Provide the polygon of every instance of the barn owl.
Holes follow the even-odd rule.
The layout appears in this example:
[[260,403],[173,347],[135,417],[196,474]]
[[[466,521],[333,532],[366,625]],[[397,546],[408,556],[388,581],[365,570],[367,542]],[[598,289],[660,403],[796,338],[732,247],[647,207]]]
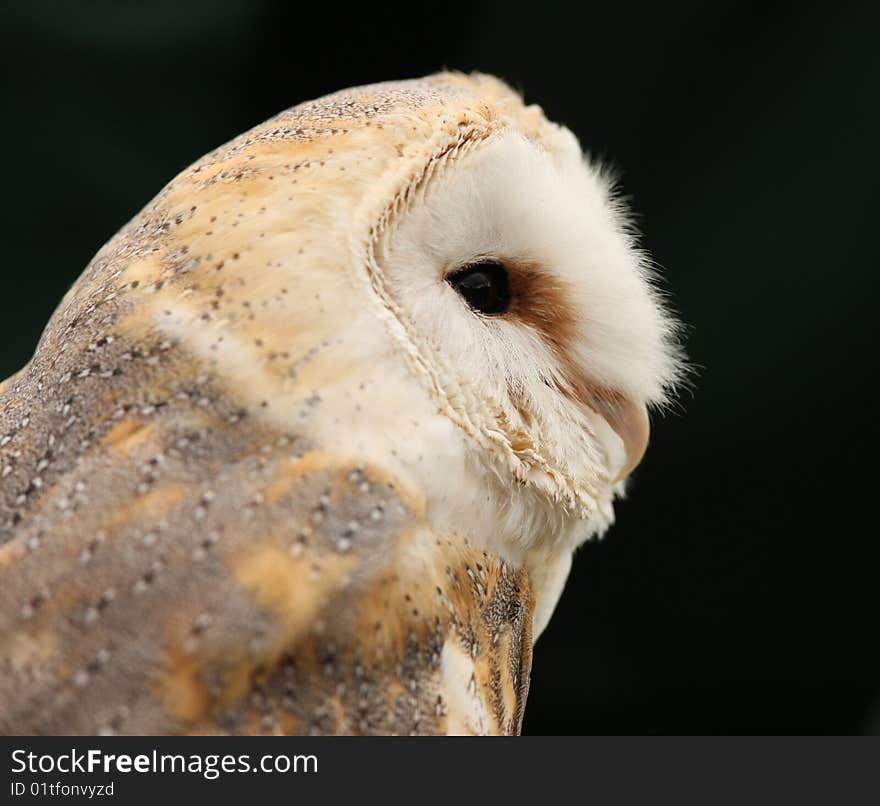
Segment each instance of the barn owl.
[[183,171],[97,254],[52,316],[31,362],[0,387],[0,731],[20,733],[483,734],[519,732],[528,689],[533,642],[546,625],[562,590],[576,546],[610,526],[613,502],[648,443],[647,407],[664,403],[682,371],[675,330],[607,178],[584,158],[575,136],[491,76],[448,74],[355,88],[296,106],[236,138]]

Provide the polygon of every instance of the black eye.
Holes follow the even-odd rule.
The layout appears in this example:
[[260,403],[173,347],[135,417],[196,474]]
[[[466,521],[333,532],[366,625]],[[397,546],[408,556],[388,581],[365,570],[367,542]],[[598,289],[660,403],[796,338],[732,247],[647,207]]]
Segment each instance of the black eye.
[[510,303],[510,292],[507,271],[501,263],[487,261],[470,265],[457,271],[446,278],[449,283],[462,297],[473,310],[486,315],[499,315],[506,312]]

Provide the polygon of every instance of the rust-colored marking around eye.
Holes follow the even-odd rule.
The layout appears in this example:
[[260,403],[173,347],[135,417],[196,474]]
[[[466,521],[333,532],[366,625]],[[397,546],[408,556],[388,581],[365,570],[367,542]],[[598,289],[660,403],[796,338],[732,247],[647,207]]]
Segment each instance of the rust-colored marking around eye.
[[573,291],[567,282],[542,269],[539,265],[529,262],[519,263],[504,261],[508,274],[511,296],[511,302],[507,317],[529,326],[541,334],[552,347],[562,361],[570,362],[569,349],[577,337],[578,322],[576,313],[569,301]]
[[623,440],[628,459],[621,474],[627,475],[640,460],[647,445],[649,426],[644,404],[631,400],[616,390],[596,383],[582,369],[574,359],[572,349],[578,337],[578,318],[570,302],[574,290],[565,281],[553,276],[534,263],[506,262],[511,292],[511,306],[506,316],[536,330],[551,347],[559,362],[561,380],[557,382],[546,377],[546,383],[577,404],[589,408],[600,415]]
[[507,268],[511,293],[511,305],[505,317],[529,327],[538,333],[551,348],[558,361],[563,383],[556,383],[545,377],[545,382],[579,405],[590,405],[590,400],[596,392],[595,386],[583,371],[573,357],[573,347],[578,337],[578,317],[570,301],[574,292],[570,284],[548,272],[535,263],[504,261]]

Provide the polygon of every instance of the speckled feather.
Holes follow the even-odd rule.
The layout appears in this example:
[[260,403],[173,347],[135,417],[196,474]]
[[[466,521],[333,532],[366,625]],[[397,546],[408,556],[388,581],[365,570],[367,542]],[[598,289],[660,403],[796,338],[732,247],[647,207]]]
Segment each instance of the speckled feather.
[[[352,89],[292,108],[213,151],[175,178],[97,254],[51,318],[31,363],[0,386],[0,731],[14,733],[517,733],[525,707],[533,640],[545,627],[560,596],[577,546],[612,524],[614,499],[648,444],[647,405],[664,401],[682,371],[675,330],[604,175],[585,160],[575,137],[491,76],[443,75]],[[512,301],[503,316],[484,315],[455,291],[449,278],[481,261],[503,266]]]
[[[322,234],[343,222],[348,250],[364,250],[434,159],[492,132],[519,100],[494,80],[445,77],[343,92],[287,111],[210,154],[176,178],[96,256],[52,318],[32,361],[0,388],[0,731],[16,733],[371,733],[518,732],[530,670],[533,593],[527,574],[456,534],[440,534],[426,522],[423,492],[352,437],[346,451],[311,425],[325,405],[320,374],[340,362],[369,360],[335,324],[362,315],[352,307],[326,316],[313,277],[340,286],[358,283],[322,245]],[[444,652],[450,668],[471,669],[463,694],[440,674]],[[365,187],[380,180],[388,189],[373,206],[361,204]],[[522,126],[546,126],[535,111],[520,109]],[[386,137],[366,139],[370,127],[386,128]],[[369,172],[351,170],[368,160]]]

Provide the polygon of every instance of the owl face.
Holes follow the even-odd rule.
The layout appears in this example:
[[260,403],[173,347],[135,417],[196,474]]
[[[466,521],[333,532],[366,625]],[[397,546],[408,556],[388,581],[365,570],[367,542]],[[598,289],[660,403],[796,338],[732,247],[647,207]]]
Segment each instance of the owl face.
[[555,505],[585,517],[602,509],[614,484],[624,479],[641,458],[648,439],[647,403],[662,400],[675,371],[675,357],[668,340],[673,328],[653,293],[642,262],[603,178],[584,161],[573,135],[558,129],[549,144],[514,129],[500,132],[458,161],[447,164],[443,175],[436,177],[380,244],[378,261],[414,339],[440,377],[437,392],[447,402],[457,420],[497,458],[507,462],[516,480],[542,489]]

